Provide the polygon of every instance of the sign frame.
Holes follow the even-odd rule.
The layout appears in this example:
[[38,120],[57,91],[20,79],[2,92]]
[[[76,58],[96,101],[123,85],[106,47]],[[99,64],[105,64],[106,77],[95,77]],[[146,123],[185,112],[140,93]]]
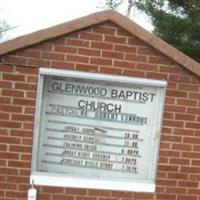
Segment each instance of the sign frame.
[[[162,125],[162,121],[164,105],[167,83],[167,81],[150,79],[142,78],[136,78],[124,76],[103,74],[99,73],[80,72],[78,71],[64,70],[44,68],[40,68],[39,72],[36,105],[33,142],[32,159],[30,183],[34,180],[34,184],[51,186],[72,187],[79,188],[98,189],[130,191],[143,192],[155,192],[156,184],[155,186],[157,165],[158,159],[160,138]],[[156,131],[152,137],[153,143],[152,162],[150,168],[150,175],[151,179],[147,180],[135,180],[131,181],[118,180],[98,179],[94,177],[89,178],[87,177],[76,177],[72,174],[73,175],[66,175],[63,173],[49,172],[41,171],[37,170],[37,160],[39,152],[38,148],[39,144],[40,136],[41,116],[44,87],[44,76],[54,76],[70,78],[79,78],[92,80],[97,81],[127,84],[133,84],[145,86],[150,86],[160,88],[160,97],[159,104],[157,108],[158,113],[156,121]]]

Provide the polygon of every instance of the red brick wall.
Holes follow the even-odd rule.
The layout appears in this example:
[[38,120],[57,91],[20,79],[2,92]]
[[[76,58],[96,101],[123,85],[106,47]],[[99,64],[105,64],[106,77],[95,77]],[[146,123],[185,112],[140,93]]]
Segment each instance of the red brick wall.
[[38,200],[128,200],[132,199],[139,200],[147,199],[156,200],[162,199],[167,200],[199,200],[200,196],[200,78],[187,71],[144,43],[118,27],[110,23],[105,23],[64,36],[24,49],[11,53],[0,58],[0,70],[1,74],[0,79],[0,199],[3,200],[25,200],[27,196],[27,191],[29,187],[34,116],[36,95],[38,67],[42,67],[57,68],[113,74],[167,80],[168,84],[162,132],[156,186],[156,193],[142,193],[81,189],[37,186],[38,192]]

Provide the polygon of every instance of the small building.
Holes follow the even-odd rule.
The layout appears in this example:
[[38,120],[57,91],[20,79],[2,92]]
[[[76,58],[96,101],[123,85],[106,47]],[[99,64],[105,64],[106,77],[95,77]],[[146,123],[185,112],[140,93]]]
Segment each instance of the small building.
[[[20,37],[0,44],[0,200],[26,200],[31,183],[37,191],[38,200],[155,200],[200,200],[200,64],[196,62],[154,35],[148,32],[127,18],[113,11],[103,11]],[[154,97],[160,97],[154,103]],[[143,173],[146,169],[149,173]],[[49,151],[45,152],[46,147]]]

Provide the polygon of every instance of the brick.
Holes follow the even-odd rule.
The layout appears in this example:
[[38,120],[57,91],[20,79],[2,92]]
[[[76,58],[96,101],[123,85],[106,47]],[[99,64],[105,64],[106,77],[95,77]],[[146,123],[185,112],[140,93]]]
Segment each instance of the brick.
[[190,174],[190,180],[194,180],[199,181],[200,179],[200,174]]
[[200,108],[196,107],[198,108],[189,108],[187,109],[187,113],[195,114],[199,114],[200,112]]
[[136,53],[136,47],[131,46],[127,45],[122,45],[118,44],[114,46],[114,50],[117,51],[119,51],[123,53],[125,52],[128,53]]
[[[10,104],[11,100],[9,97],[1,97],[0,95],[0,103],[3,104]],[[3,95],[3,94],[2,93],[2,95]]]
[[180,156],[180,152],[176,151],[168,150],[160,150],[160,156],[173,157],[179,157]]
[[88,63],[89,59],[89,57],[76,55],[67,55],[66,61],[67,59],[67,61],[76,62]]
[[35,108],[30,107],[29,109],[29,107],[25,107],[24,113],[27,114],[33,114],[34,116],[35,112]]
[[189,99],[183,99],[179,98],[178,100],[177,98],[177,104],[179,105],[192,106],[197,106],[197,101]]
[[158,71],[158,66],[150,64],[144,63],[137,63],[136,65],[136,69],[148,71],[154,71],[154,72]]
[[200,138],[194,137],[184,137],[183,139],[183,143],[186,143],[194,145],[195,144],[200,144]]
[[52,61],[52,65],[50,65],[54,68],[67,69],[73,70],[75,66],[75,64],[71,62],[67,62],[65,61],[66,62],[56,61]]
[[96,65],[80,64],[76,64],[76,70],[82,71],[93,72],[97,72],[98,70],[98,66]]
[[188,194],[191,194],[196,196],[196,198],[198,194],[199,195],[200,194],[199,189],[189,189],[188,192]]
[[83,48],[79,48],[78,50],[78,54],[82,55],[95,56],[100,56],[100,51],[99,50],[89,49]]
[[161,171],[173,172],[177,172],[178,170],[178,166],[164,165],[158,165],[158,170]]
[[149,193],[134,193],[134,199],[137,198],[135,199],[140,199],[144,200],[149,199],[149,200],[153,199],[154,195],[155,194]]
[[198,183],[198,182],[182,181],[179,181],[178,185],[181,187],[188,187],[186,188],[192,187],[196,187],[197,189]]
[[178,200],[198,200],[198,197],[197,196],[185,195],[179,195],[177,199]]
[[75,54],[77,52],[77,48],[73,47],[66,46],[60,45],[55,45],[55,52],[66,53],[71,53]]
[[47,52],[43,52],[42,54],[42,58],[53,60],[62,60],[60,61],[64,60],[64,56],[65,57],[63,54],[53,53]]
[[107,43],[103,42],[92,41],[91,44],[91,48],[98,49],[109,50],[113,50],[113,46],[115,46],[111,43]]
[[193,92],[189,94],[189,96],[192,100],[193,99],[199,100],[200,98],[200,93],[194,92]]
[[166,188],[166,192],[169,194],[182,194],[186,193],[187,189],[186,191],[186,188],[181,188],[174,187],[170,188]]
[[15,87],[16,89],[27,90],[35,90],[36,92],[37,88],[37,85],[28,83],[15,83]]
[[173,144],[172,147],[172,149],[177,150],[182,150],[191,151],[192,150],[192,146],[188,144]]
[[182,141],[182,137],[174,135],[162,135],[162,139],[161,137],[162,141],[170,142],[170,144],[177,143],[178,142],[179,143]]
[[23,128],[26,129],[33,130],[34,126],[34,125],[35,124],[31,123],[26,122],[28,123],[23,123]]
[[5,80],[14,81],[20,81],[24,82],[25,81],[25,77],[26,76],[22,75],[17,74],[19,75],[13,74],[8,74],[4,73],[3,75],[3,79]]
[[112,66],[119,67],[120,67],[124,69],[128,68],[133,69],[135,68],[135,63],[128,62],[126,61],[114,60],[114,65]]
[[126,54],[126,55],[125,59],[130,61],[139,62],[146,62],[147,61],[147,57],[142,55],[132,54]]
[[200,160],[192,160],[192,165],[194,166],[197,165],[195,166],[200,166]]
[[0,188],[6,190],[17,190],[17,185],[16,184],[8,183],[0,183]]
[[100,67],[100,71],[101,73],[112,74],[116,74],[120,75],[122,73],[121,69],[110,67],[102,67],[104,66]]
[[21,144],[23,145],[30,146],[32,145],[33,139],[31,138],[27,138],[23,137]]
[[2,95],[4,96],[15,97],[24,97],[24,91],[18,90],[3,89],[2,91]]
[[165,73],[176,73],[177,74],[182,72],[182,68],[178,67],[180,68],[173,66],[160,66],[159,69],[160,72]]
[[0,127],[9,128],[21,128],[21,123],[17,122],[7,121],[3,120],[5,121],[0,121]]
[[25,50],[21,50],[18,52],[17,53],[18,56],[27,57],[40,58],[41,54],[42,53],[38,50],[32,49],[23,49]]
[[200,128],[200,123],[198,123],[186,122],[186,123],[185,127],[188,128],[196,129],[199,130]]
[[0,71],[3,72],[13,72],[13,66],[8,65],[0,63]]
[[27,162],[23,160],[19,161],[14,161],[10,160],[8,163],[8,166],[13,167],[20,168],[18,167],[23,168],[30,168],[31,164],[31,162]]
[[118,28],[117,31],[117,35],[121,36],[125,36],[129,38],[130,37],[131,37],[130,33],[124,29]]
[[87,194],[87,190],[86,189],[78,188],[66,188],[65,191],[66,194],[70,194],[81,195],[86,195]]
[[175,75],[171,74],[169,74],[169,81],[184,82],[185,82],[189,83],[190,81],[190,77],[188,76],[178,74],[180,75],[177,75],[173,74]]
[[39,73],[38,72],[38,68],[34,67],[28,67],[20,66],[16,66],[16,72],[18,73],[27,74],[31,74],[31,75]]
[[28,121],[32,122],[34,120],[34,116],[26,115],[13,114],[11,118],[11,120],[18,121],[23,121],[21,122]]
[[170,158],[170,163],[169,161],[170,164],[183,165],[189,165],[190,163],[191,162],[187,159],[174,158]]
[[147,71],[146,74],[146,78],[155,79],[163,80],[167,80],[167,74],[164,73],[150,72]]
[[123,59],[124,58],[124,54],[119,52],[109,51],[102,51],[102,57],[113,59]]
[[167,97],[166,95],[165,102],[166,106],[168,104],[173,104],[171,105],[175,104],[175,98],[173,97]]
[[[27,170],[27,168],[22,168],[22,169],[20,169],[20,173],[19,174],[23,176],[30,176],[31,173],[29,169]],[[19,188],[22,188],[23,185],[21,183]],[[30,188],[30,185],[28,185],[29,187],[28,188]],[[27,188],[27,187],[26,188]]]
[[182,83],[181,85],[179,82],[178,87],[178,89],[183,90],[190,91],[190,92],[194,91],[198,91],[199,90],[199,86],[198,85],[184,84]]
[[44,43],[40,43],[33,46],[32,45],[32,49],[40,50],[47,51],[51,51],[53,48],[53,44],[45,42]]
[[20,152],[20,153],[24,152],[31,153],[32,149],[32,147],[30,146],[26,146],[14,145],[10,145],[9,151],[10,150],[12,152]]
[[[21,160],[24,161],[29,161],[30,163],[32,156],[28,154],[22,154],[21,156]],[[21,175],[23,173],[23,175],[26,175],[28,174],[26,172],[21,172]],[[32,144],[32,143],[31,142],[31,144]],[[26,174],[25,174],[25,173],[26,173]]]
[[183,178],[183,180],[188,179],[188,174],[186,173],[182,173],[178,172],[180,173],[176,173],[172,172],[174,173],[168,173],[168,179],[176,179],[180,180],[178,179],[182,180]]
[[170,148],[170,144],[169,143],[165,143],[161,141],[160,145],[160,149],[169,149]]
[[175,116],[175,120],[179,120],[190,121],[195,121],[195,115],[183,114],[176,114]]
[[85,40],[76,39],[72,38],[68,38],[65,42],[66,45],[69,45],[77,47],[89,47],[89,41]]
[[64,193],[64,188],[60,187],[54,187],[46,186],[42,188],[42,192],[47,193]]
[[156,184],[170,187],[171,186],[177,186],[177,180],[173,180],[163,179],[157,179]]
[[[18,184],[21,183],[19,184],[24,183],[28,183],[29,179],[28,175],[27,177],[12,175],[14,176],[8,176],[7,180],[9,181],[7,182],[18,183]],[[25,164],[21,163],[21,167],[24,167],[24,165]],[[13,163],[17,161],[8,161]]]
[[164,126],[175,127],[183,127],[184,123],[185,122],[180,121],[168,120],[163,120],[163,124]]
[[31,138],[33,136],[33,132],[32,131],[18,130],[15,129],[11,130],[11,136],[21,137],[24,136],[22,137],[27,137]]
[[10,191],[6,191],[6,195],[7,197],[16,198],[26,198],[27,197],[27,193],[26,192],[22,192]]
[[111,195],[114,197],[118,197],[119,199],[119,197],[128,198],[132,196],[132,193],[130,192],[116,191],[112,191]]
[[23,99],[16,98],[13,100],[13,104],[18,105],[19,105],[26,106],[24,105],[31,106],[35,106],[35,100]]
[[7,135],[5,136],[9,135],[9,130],[5,128],[1,128],[0,131],[0,135]]
[[125,68],[124,73],[124,75],[128,76],[137,77],[144,77],[145,76],[145,72],[137,70],[126,70]]
[[28,62],[27,60],[29,66],[30,65],[40,67],[46,67],[50,66],[50,62],[51,61],[42,59],[34,58],[28,58]]
[[65,41],[65,37],[64,36],[60,36],[60,37],[55,38],[52,40],[53,44],[63,44]]
[[2,136],[4,137],[0,136],[0,142],[2,143],[15,144],[19,144],[20,142],[20,138],[14,137],[12,137],[8,136],[10,137]]
[[77,195],[76,200],[97,200],[97,198],[93,197],[86,197],[82,196],[78,196]]
[[187,96],[187,92],[180,91],[176,90],[168,90],[167,93],[168,96],[177,97],[181,97],[186,98]]
[[124,37],[110,36],[106,35],[104,41],[112,43],[125,43],[126,42],[126,38]]
[[174,113],[166,112],[164,112],[164,118],[167,119],[174,119]]
[[165,58],[159,57],[149,57],[148,62],[150,63],[152,63],[159,64],[157,63],[161,64],[165,64],[163,65],[167,64],[170,64],[170,60]]
[[193,131],[188,129],[183,129],[185,128],[181,129],[178,128],[174,129],[174,134],[177,135],[185,136],[189,136],[193,135]]
[[170,112],[171,110],[171,112],[180,113],[185,113],[186,111],[186,110],[185,106],[180,106],[170,105],[166,105],[165,108],[165,110]]
[[136,38],[132,38],[134,37],[128,39],[128,44],[136,46],[146,46],[146,44],[142,41]]
[[34,91],[26,91],[25,96],[26,98],[35,99],[36,99],[37,93]]
[[28,76],[27,78],[27,82],[30,83],[37,83],[38,78],[35,76]]
[[108,65],[106,66],[112,65],[112,60],[103,58],[91,58],[90,62],[92,63],[90,64],[101,65]]
[[100,197],[105,196],[110,196],[110,193],[112,192],[105,190],[89,190],[89,193],[87,194],[94,196],[102,196]]
[[44,200],[51,199],[51,194],[43,194],[39,193],[38,192],[37,197],[39,200]]
[[114,35],[116,30],[116,29],[111,27],[105,26],[96,26],[93,28],[93,32],[96,33],[100,33],[110,35]]
[[8,81],[0,81],[0,88],[12,88],[12,82]]
[[102,34],[91,33],[87,32],[81,32],[80,37],[81,39],[95,41],[103,41],[103,37]]
[[9,159],[7,160],[14,159],[19,159],[19,155],[15,153],[9,153],[11,152],[6,153],[8,152],[2,152],[4,153],[0,152],[0,155],[1,159],[7,159],[5,160]]
[[24,58],[22,57],[11,55],[6,55],[4,59],[5,62],[8,63],[16,65],[25,65],[27,60],[24,56]]
[[160,53],[160,52],[152,48],[146,47],[139,47],[137,51],[138,54],[151,55],[158,55],[159,57]]
[[182,157],[191,159],[192,158],[200,158],[200,152],[182,152]]

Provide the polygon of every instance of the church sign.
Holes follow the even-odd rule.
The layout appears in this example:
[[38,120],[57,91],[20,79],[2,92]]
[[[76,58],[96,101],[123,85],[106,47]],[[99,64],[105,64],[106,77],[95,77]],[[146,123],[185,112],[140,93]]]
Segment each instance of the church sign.
[[162,118],[166,85],[166,81],[155,80],[91,73],[41,68],[39,76],[34,137],[31,182],[42,185],[63,186],[71,187],[92,188],[132,191],[142,191],[153,192],[155,188],[156,171],[162,122]]

